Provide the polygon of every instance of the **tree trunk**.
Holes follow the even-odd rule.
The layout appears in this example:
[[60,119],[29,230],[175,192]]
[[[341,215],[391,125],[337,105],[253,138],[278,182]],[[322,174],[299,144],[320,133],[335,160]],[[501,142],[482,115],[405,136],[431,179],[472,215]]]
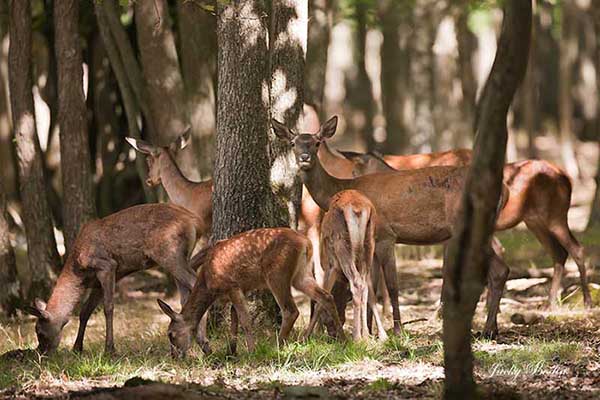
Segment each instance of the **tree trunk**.
[[[154,138],[154,143],[161,146],[167,146],[187,130],[189,118],[183,82],[173,33],[170,26],[170,17],[168,11],[168,5],[166,0],[155,0],[153,1],[141,1],[135,2],[135,16],[138,45],[146,88],[149,96],[148,101],[150,114],[145,117],[153,119],[157,134]],[[199,180],[199,174],[197,170],[194,146],[189,146],[184,150],[177,152],[178,165],[185,175],[191,179]]]
[[[271,85],[270,90],[271,116],[298,132],[302,130],[301,116],[304,103],[304,67],[306,54],[308,5],[306,0],[280,0],[272,3],[270,38]],[[270,135],[271,185],[275,197],[274,218],[275,225],[297,227],[297,220],[302,191],[302,185],[297,173],[297,167],[291,145],[280,140],[274,134]]]
[[[535,146],[535,140],[538,123],[538,93],[536,67],[537,63],[535,58],[537,24],[537,17],[536,23],[532,24],[531,47],[532,51],[529,52],[529,58],[527,71],[523,86],[523,115],[524,123],[528,138],[528,158],[534,158],[538,155]],[[536,0],[533,0],[533,12],[536,13]]]
[[58,121],[60,129],[60,145],[63,194],[63,219],[66,249],[68,254],[82,225],[89,220],[95,217],[96,212],[92,181],[90,151],[88,140],[87,112],[83,84],[83,70],[79,31],[79,0],[62,0],[54,2],[54,19],[55,41],[54,45],[56,54],[58,89]]
[[[596,52],[595,57],[596,75],[597,93],[600,98],[600,0],[592,0],[592,8],[594,23],[594,27],[596,35]],[[592,203],[591,212],[588,222],[587,229],[594,228],[600,226],[600,156],[599,154],[598,167],[595,178],[596,188],[594,199]],[[596,132],[598,140],[598,146],[600,150],[600,103],[597,104],[596,121]]]
[[305,85],[305,102],[315,107],[321,120],[325,118],[324,101],[324,95],[326,80],[326,74],[328,55],[328,50],[331,39],[331,32],[333,20],[333,10],[335,6],[335,0],[314,0],[309,2],[308,36],[306,56]]
[[457,15],[455,19],[457,41],[458,47],[458,60],[462,94],[462,112],[465,132],[457,133],[456,138],[462,147],[468,143],[467,132],[474,131],[474,115],[476,106],[477,86],[477,82],[475,76],[473,62],[473,56],[477,49],[477,38],[471,31],[468,25],[469,7],[459,6],[456,10]]
[[573,69],[578,53],[578,39],[573,22],[575,9],[574,0],[564,0],[562,3],[562,15],[561,32],[559,45],[560,49],[559,76],[559,124],[561,152],[566,171],[575,180],[579,179],[579,168],[576,157],[575,148],[576,139],[573,129],[573,121],[572,74]]
[[473,314],[484,285],[490,261],[491,243],[502,182],[502,167],[504,163],[507,139],[507,114],[515,92],[526,71],[531,29],[531,0],[507,0],[504,4],[504,20],[495,61],[487,85],[485,96],[480,102],[474,157],[464,190],[461,210],[445,255],[443,295],[443,330],[445,381],[444,399],[462,399],[477,398],[473,372],[473,358],[471,348],[471,329]]
[[5,316],[13,316],[16,312],[17,308],[20,304],[20,287],[18,279],[14,252],[10,240],[10,231],[8,222],[6,216],[6,198],[3,189],[3,182],[0,178],[0,282],[2,282],[2,289],[0,292],[0,312]]
[[410,142],[404,119],[404,110],[407,97],[405,93],[407,89],[407,79],[409,64],[408,53],[405,49],[406,45],[401,46],[401,40],[406,44],[407,28],[407,9],[393,0],[380,1],[378,11],[381,22],[383,40],[381,48],[381,86],[383,110],[386,122],[386,153],[401,154],[405,152]]
[[268,79],[267,10],[264,0],[234,0],[226,3],[218,2],[217,19],[217,31],[218,53],[217,60],[218,74],[216,154],[214,176],[212,242],[255,228],[273,226],[273,207],[269,179],[270,166],[268,154],[268,93],[263,83]]
[[31,8],[29,0],[10,0],[10,29],[9,74],[11,105],[19,173],[20,191],[23,207],[23,220],[26,228],[29,265],[31,283],[28,293],[28,299],[38,296],[47,298],[54,279],[53,270],[60,269],[60,258],[57,251],[44,177],[40,145],[36,131],[32,92],[31,54]]
[[194,152],[197,156],[197,165],[200,178],[206,178],[212,174],[214,159],[214,139],[216,124],[216,110],[214,81],[216,74],[216,18],[193,2],[178,1],[177,5],[180,42],[180,56],[182,72],[186,94],[192,132]]
[[[139,69],[132,52],[130,44],[116,14],[114,2],[110,0],[105,0],[101,3],[95,1],[94,6],[99,29],[112,69],[115,74],[123,102],[127,119],[128,130],[127,135],[140,139],[141,135],[138,120],[141,116],[140,109],[147,108],[145,90]],[[136,167],[147,203],[156,202],[157,197],[154,191],[146,185],[147,173],[147,166],[142,157],[136,157]],[[122,42],[118,39],[127,40],[127,42]],[[150,120],[145,121],[151,126]],[[147,130],[152,131],[151,127]]]

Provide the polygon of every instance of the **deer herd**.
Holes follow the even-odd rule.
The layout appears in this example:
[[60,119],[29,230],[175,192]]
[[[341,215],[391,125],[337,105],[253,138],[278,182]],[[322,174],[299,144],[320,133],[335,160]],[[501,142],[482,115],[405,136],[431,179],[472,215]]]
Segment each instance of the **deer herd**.
[[[351,299],[353,310],[352,334],[354,341],[368,337],[374,316],[379,340],[388,338],[379,310],[375,291],[382,278],[391,300],[394,335],[402,331],[399,303],[398,277],[394,249],[396,243],[415,245],[442,244],[451,239],[472,154],[470,150],[460,149],[445,152],[403,156],[336,152],[326,143],[336,132],[337,116],[312,128],[313,133],[297,133],[278,121],[272,119],[272,128],[278,138],[291,144],[305,189],[302,204],[300,232],[285,227],[255,229],[212,244],[191,256],[198,241],[209,236],[212,223],[212,181],[191,182],[182,174],[175,161],[175,154],[188,143],[184,134],[168,147],[158,147],[144,141],[126,138],[132,147],[146,156],[148,171],[147,185],[163,185],[171,204],[150,204],[135,206],[84,225],[76,239],[47,304],[39,300],[25,310],[37,318],[36,331],[40,352],[50,352],[59,346],[62,329],[87,293],[79,314],[79,328],[73,350],[81,352],[87,323],[98,303],[103,302],[106,327],[105,352],[114,352],[113,313],[116,281],[134,272],[159,266],[172,275],[180,294],[181,312],[176,312],[164,301],[158,300],[160,308],[170,319],[168,334],[173,357],[184,357],[195,340],[206,354],[210,351],[206,331],[206,314],[211,305],[219,299],[232,302],[229,352],[236,353],[238,323],[244,332],[248,349],[252,351],[256,345],[244,293],[259,289],[269,289],[281,310],[282,319],[278,340],[286,342],[299,314],[291,289],[296,288],[316,303],[305,336],[310,336],[319,321],[331,336],[344,339],[345,306]],[[588,309],[592,304],[587,282],[583,248],[571,233],[567,220],[572,188],[569,178],[560,168],[544,160],[528,160],[505,165],[502,196],[498,208],[496,230],[510,229],[523,221],[553,258],[554,270],[548,302],[552,307],[558,303],[566,259],[570,255],[578,266],[584,303]],[[490,338],[498,335],[497,316],[509,269],[501,256],[501,246],[494,242],[488,277],[487,318],[483,333]]]

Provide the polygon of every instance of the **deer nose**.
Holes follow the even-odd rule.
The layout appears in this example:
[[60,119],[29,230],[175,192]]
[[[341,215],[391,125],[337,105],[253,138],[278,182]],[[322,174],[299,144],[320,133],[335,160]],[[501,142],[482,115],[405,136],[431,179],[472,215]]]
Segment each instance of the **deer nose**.
[[310,154],[309,154],[304,153],[299,155],[299,161],[302,162],[309,162],[311,158]]

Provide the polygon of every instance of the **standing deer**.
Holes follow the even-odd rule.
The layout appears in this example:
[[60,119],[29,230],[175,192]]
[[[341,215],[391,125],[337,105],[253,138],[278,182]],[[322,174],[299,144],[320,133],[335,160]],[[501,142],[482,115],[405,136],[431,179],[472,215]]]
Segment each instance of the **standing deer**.
[[[328,210],[332,196],[341,190],[355,189],[366,195],[373,203],[377,211],[377,241],[375,250],[377,258],[382,264],[393,308],[394,332],[399,334],[401,327],[398,299],[398,286],[394,250],[395,243],[415,244],[419,245],[443,243],[452,236],[454,223],[461,200],[462,192],[468,169],[452,167],[434,167],[416,170],[400,171],[373,174],[352,179],[339,179],[327,173],[317,155],[319,145],[334,135],[337,127],[337,117],[333,117],[322,125],[317,134],[297,134],[278,121],[272,120],[273,128],[278,137],[293,143],[295,156],[300,169],[300,176],[315,202],[324,210]],[[492,257],[488,277],[491,294],[491,300],[484,332],[485,336],[495,336],[497,332],[497,322],[496,318],[502,293],[509,271],[508,267],[495,252]],[[502,192],[506,194],[506,187]]]
[[[544,160],[525,160],[504,165],[503,180],[509,191],[509,195],[505,206],[498,215],[496,230],[500,231],[510,229],[523,221],[553,259],[554,271],[549,296],[549,303],[551,307],[557,306],[559,293],[561,289],[565,262],[569,255],[574,259],[579,269],[581,286],[585,308],[591,308],[592,302],[587,282],[584,249],[574,236],[568,225],[568,211],[570,207],[572,188],[571,182],[567,174],[554,164]],[[448,152],[406,156],[392,155],[382,158],[396,169],[406,169],[419,168],[430,163],[447,163],[453,165],[469,165],[473,153],[466,149],[456,149]],[[369,163],[367,169],[363,168],[365,158],[376,158],[370,154],[363,154],[353,173],[373,173],[390,169],[375,162]],[[353,161],[357,155],[349,155]],[[496,242],[497,248],[502,246]]]
[[[347,190],[339,192],[332,197],[329,207],[323,218],[321,225],[321,258],[325,271],[325,290],[332,292],[337,286],[336,293],[341,291],[340,295],[333,297],[338,301],[346,302],[346,293],[349,285],[353,303],[353,340],[359,340],[368,337],[369,333],[367,326],[367,305],[371,308],[377,324],[379,340],[388,339],[378,311],[371,279],[371,272],[375,247],[375,234],[376,214],[374,206],[368,198],[356,190]],[[307,330],[307,336],[311,333],[320,314],[320,307],[317,307]],[[345,304],[337,304],[338,312],[343,325]]]
[[26,307],[27,312],[37,317],[36,330],[40,351],[46,353],[55,350],[60,343],[62,330],[76,306],[82,301],[87,288],[91,291],[80,312],[78,333],[73,349],[81,353],[87,323],[96,306],[103,300],[106,325],[105,352],[114,353],[113,324],[114,294],[116,282],[129,274],[159,265],[167,270],[175,279],[183,305],[187,299],[196,280],[194,269],[197,265],[188,264],[203,223],[190,212],[178,206],[163,204],[149,204],[131,207],[101,219],[86,223],[81,229],[53,290],[47,305],[42,300],[35,300],[35,306]]
[[287,339],[299,313],[291,293],[291,286],[304,293],[324,307],[332,319],[333,325],[331,329],[338,335],[343,337],[343,332],[331,294],[319,287],[313,277],[308,264],[312,251],[310,243],[306,237],[288,228],[262,228],[245,232],[216,243],[211,247],[195,256],[203,266],[199,271],[196,283],[188,300],[183,306],[181,313],[176,313],[166,302],[158,301],[160,307],[171,319],[168,330],[172,356],[177,357],[184,357],[191,346],[198,322],[213,302],[221,296],[232,302],[237,316],[232,315],[232,335],[234,343],[230,348],[235,349],[238,319],[245,333],[248,349],[253,352],[255,343],[250,324],[244,293],[253,290],[268,288],[274,296],[282,312],[282,322],[278,338],[280,343]]

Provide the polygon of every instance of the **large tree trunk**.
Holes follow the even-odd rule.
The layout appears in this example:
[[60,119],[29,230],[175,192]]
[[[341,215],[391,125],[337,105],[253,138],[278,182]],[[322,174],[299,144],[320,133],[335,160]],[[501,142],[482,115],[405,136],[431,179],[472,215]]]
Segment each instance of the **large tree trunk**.
[[[600,0],[592,0],[592,8],[596,38],[596,53],[595,58],[597,93],[600,98]],[[598,162],[598,167],[595,178],[596,190],[587,227],[588,229],[600,226],[600,156]],[[600,150],[600,103],[597,104],[596,121],[596,132],[598,140],[598,145]]]
[[270,166],[268,154],[268,92],[265,87],[265,82],[268,78],[267,19],[267,9],[264,0],[235,0],[225,3],[219,1],[217,13],[218,74],[216,154],[214,176],[212,241],[220,240],[250,229],[274,225],[273,214],[272,193],[270,189]]
[[182,72],[187,99],[195,153],[197,157],[197,167],[201,178],[206,178],[212,174],[214,159],[214,138],[216,126],[216,104],[214,84],[216,73],[216,21],[215,16],[204,10],[193,2],[178,1],[177,5],[180,42],[180,56]]
[[3,191],[3,182],[0,177],[0,282],[2,282],[2,289],[0,292],[0,312],[6,316],[11,316],[15,314],[20,301],[20,287],[18,279],[14,252],[10,240],[10,231],[8,221],[6,217],[6,197]]
[[517,88],[525,73],[528,55],[531,26],[531,0],[507,0],[504,4],[504,20],[495,61],[480,105],[474,157],[463,193],[462,205],[453,236],[448,245],[444,262],[443,311],[443,330],[445,381],[444,397],[448,399],[462,399],[477,398],[473,373],[473,358],[471,348],[471,330],[473,314],[484,285],[490,263],[491,242],[502,183],[502,167],[504,163],[507,139],[507,113]]
[[[167,0],[155,0],[153,1],[135,1],[135,16],[138,46],[145,83],[149,97],[148,102],[150,114],[146,118],[153,118],[156,134],[153,140],[156,145],[167,146],[186,131],[189,122],[186,100],[181,72],[173,33],[170,26]],[[187,177],[194,179],[199,179],[192,145],[177,153],[178,165]]]
[[54,19],[55,41],[54,45],[56,54],[58,89],[58,121],[60,129],[60,141],[61,167],[63,194],[63,220],[66,248],[68,253],[82,225],[96,216],[95,199],[93,192],[90,153],[88,138],[87,114],[83,85],[83,71],[79,29],[79,0],[62,0],[54,2]]
[[[304,103],[304,67],[306,54],[308,5],[306,0],[282,0],[273,2],[271,13],[270,47],[271,85],[270,91],[271,117],[277,119],[296,131],[302,131],[301,117]],[[291,145],[280,140],[274,135],[270,135],[271,185],[275,198],[274,219],[275,225],[297,227],[297,216],[301,200],[302,188],[301,182],[297,174],[297,167]]]
[[11,105],[18,163],[21,196],[23,207],[23,220],[26,228],[29,265],[31,281],[28,297],[40,296],[47,298],[54,279],[53,270],[58,270],[60,266],[60,258],[57,251],[44,177],[40,145],[37,137],[32,93],[31,54],[31,8],[29,0],[10,0],[10,29],[9,74]]
[[326,74],[328,55],[328,50],[331,39],[331,32],[333,20],[333,10],[335,6],[335,0],[314,0],[309,2],[308,40],[306,53],[305,86],[305,102],[315,107],[320,118],[325,119],[324,100],[324,94],[326,79]]
[[397,154],[405,153],[410,142],[404,119],[404,110],[406,101],[407,81],[409,64],[408,53],[406,49],[408,30],[407,18],[408,14],[406,7],[393,0],[380,1],[378,11],[381,22],[383,40],[381,48],[381,86],[383,110],[386,122],[386,152]]
[[561,153],[566,170],[573,179],[577,180],[580,174],[575,151],[576,136],[573,131],[573,112],[572,75],[574,64],[576,60],[578,52],[578,40],[574,24],[574,19],[575,7],[574,0],[564,0],[562,3],[562,15],[561,32],[559,45],[560,49],[559,78],[558,84],[559,88],[558,98],[559,104],[559,125]]

